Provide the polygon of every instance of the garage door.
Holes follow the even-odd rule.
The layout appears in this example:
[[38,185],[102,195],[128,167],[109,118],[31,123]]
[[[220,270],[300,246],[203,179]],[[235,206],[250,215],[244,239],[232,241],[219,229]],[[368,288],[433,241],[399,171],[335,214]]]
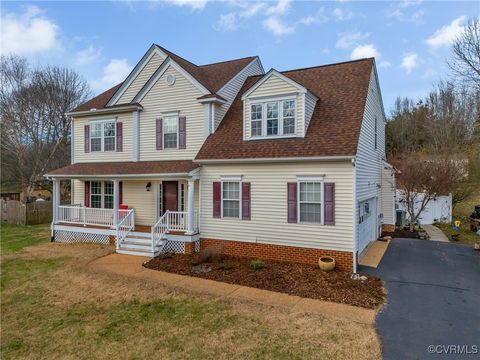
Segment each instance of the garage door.
[[359,245],[358,250],[359,254],[367,247],[370,242],[376,240],[377,236],[376,224],[377,214],[376,198],[373,198],[366,200],[359,203],[359,214],[358,237],[358,241]]

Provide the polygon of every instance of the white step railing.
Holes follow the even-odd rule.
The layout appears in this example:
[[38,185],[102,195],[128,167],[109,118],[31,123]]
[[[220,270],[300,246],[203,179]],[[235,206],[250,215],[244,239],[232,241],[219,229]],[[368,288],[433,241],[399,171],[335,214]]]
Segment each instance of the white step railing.
[[151,233],[152,245],[152,252],[155,253],[157,245],[158,246],[159,246],[166,233],[168,232],[169,228],[169,210],[167,210],[158,220],[152,227]]
[[118,250],[121,245],[128,235],[134,228],[134,209],[130,209],[128,210],[123,210],[119,215],[119,222],[117,226],[116,233],[116,246]]
[[[188,231],[188,212],[168,211],[168,215],[169,219],[168,221],[169,225],[169,230],[178,231]],[[193,230],[196,232],[198,229],[198,215],[196,209],[194,212],[194,219]]]

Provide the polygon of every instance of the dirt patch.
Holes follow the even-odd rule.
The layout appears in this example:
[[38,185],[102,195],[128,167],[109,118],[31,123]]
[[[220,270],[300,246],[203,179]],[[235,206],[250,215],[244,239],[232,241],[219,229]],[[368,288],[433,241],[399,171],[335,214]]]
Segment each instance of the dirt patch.
[[394,232],[384,232],[383,231],[382,236],[390,236],[393,238],[408,238],[419,239],[420,237],[417,231],[411,231],[408,229],[404,229],[396,228]]
[[266,261],[264,268],[254,270],[250,267],[250,263],[253,259],[229,256],[216,260],[211,260],[202,264],[199,272],[199,265],[193,265],[194,256],[177,254],[171,258],[155,258],[143,265],[150,269],[185,275],[279,292],[297,296],[341,303],[373,309],[384,303],[384,294],[381,280],[374,277],[369,277],[365,280],[352,280],[349,273],[341,271],[323,272],[316,266],[304,264],[295,264],[277,261]]

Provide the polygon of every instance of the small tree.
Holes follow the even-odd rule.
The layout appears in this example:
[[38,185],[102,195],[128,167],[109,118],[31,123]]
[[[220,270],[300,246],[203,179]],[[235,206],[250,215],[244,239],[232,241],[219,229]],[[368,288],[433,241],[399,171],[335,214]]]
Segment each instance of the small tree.
[[437,196],[449,194],[454,191],[465,177],[464,163],[455,160],[444,156],[437,158],[426,158],[416,153],[394,160],[395,167],[400,170],[398,176],[398,189],[401,194],[410,219],[410,230],[413,230],[419,218],[431,200]]

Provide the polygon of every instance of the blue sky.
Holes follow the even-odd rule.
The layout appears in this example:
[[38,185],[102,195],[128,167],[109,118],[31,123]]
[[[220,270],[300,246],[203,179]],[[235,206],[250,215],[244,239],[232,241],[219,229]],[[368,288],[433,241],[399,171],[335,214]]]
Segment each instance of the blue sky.
[[480,3],[455,1],[430,2],[417,0],[364,2],[360,1],[248,1],[169,0],[165,1],[60,2],[2,2],[0,47],[2,54],[14,53],[26,56],[35,64],[58,64],[71,66],[89,81],[94,93],[98,93],[122,81],[152,43],[157,43],[197,64],[202,64],[259,54],[266,71],[273,67],[280,71],[372,56],[376,57],[386,112],[388,115],[397,96],[419,97],[425,94],[440,80],[448,77],[447,59],[450,55],[450,45],[469,19],[480,14]]

